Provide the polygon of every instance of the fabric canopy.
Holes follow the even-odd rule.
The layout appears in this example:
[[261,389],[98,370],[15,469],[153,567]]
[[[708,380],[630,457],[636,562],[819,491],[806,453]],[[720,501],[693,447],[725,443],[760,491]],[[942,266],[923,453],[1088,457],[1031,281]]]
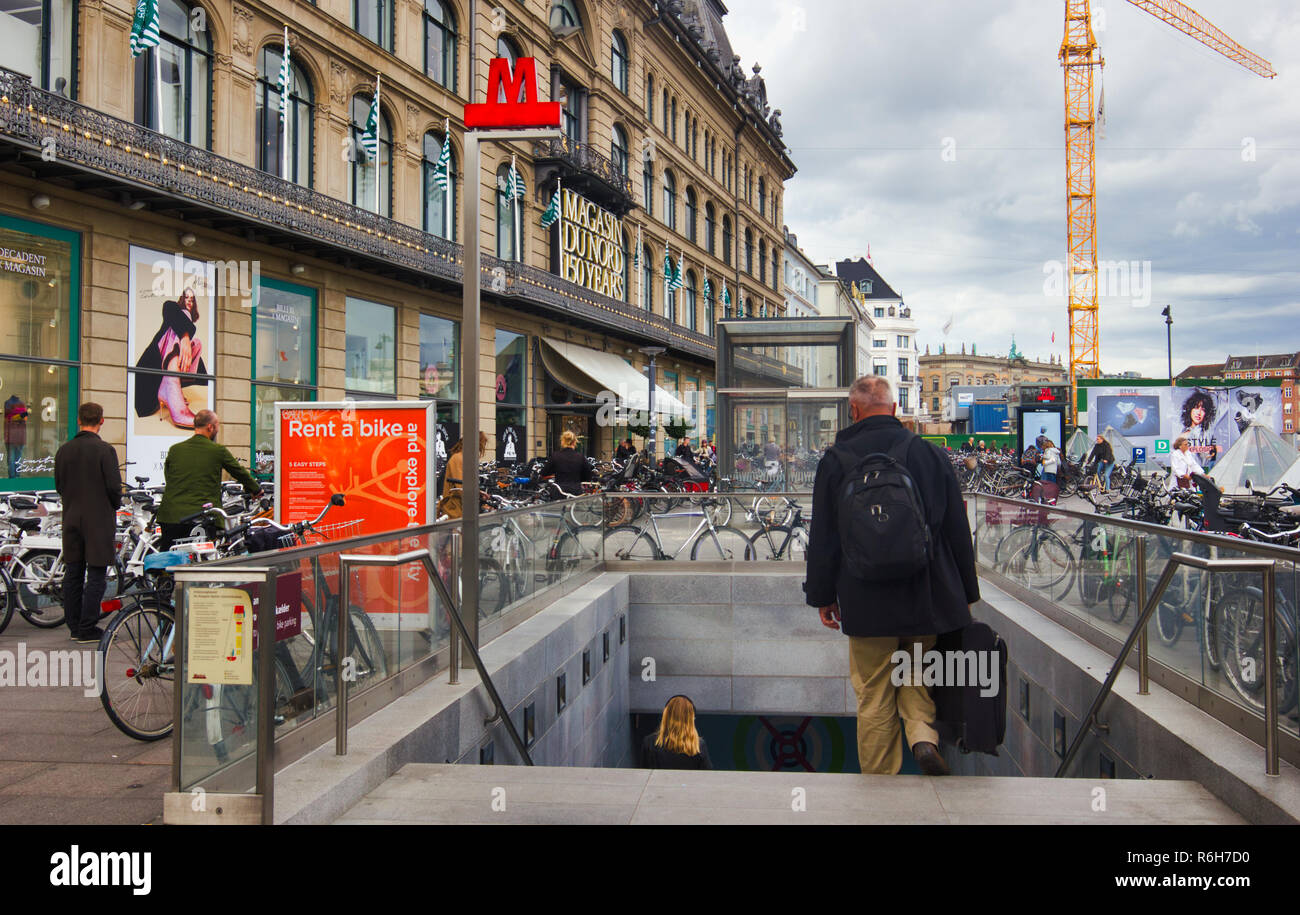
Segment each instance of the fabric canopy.
[[1091,452],[1092,442],[1087,433],[1080,429],[1076,429],[1070,436],[1066,442],[1064,452],[1067,458],[1076,462],[1081,461]]
[[[648,409],[649,383],[648,378],[617,355],[547,338],[541,338],[540,352],[547,371],[561,384],[573,391],[601,400],[602,392],[608,392],[616,398],[619,406],[631,410],[644,411]],[[692,415],[688,407],[671,393],[656,384],[654,410],[661,415],[688,417]]]
[[1269,427],[1259,422],[1253,422],[1230,448],[1220,456],[1208,475],[1226,494],[1249,494],[1251,489],[1268,490],[1277,485],[1300,458],[1300,454]]

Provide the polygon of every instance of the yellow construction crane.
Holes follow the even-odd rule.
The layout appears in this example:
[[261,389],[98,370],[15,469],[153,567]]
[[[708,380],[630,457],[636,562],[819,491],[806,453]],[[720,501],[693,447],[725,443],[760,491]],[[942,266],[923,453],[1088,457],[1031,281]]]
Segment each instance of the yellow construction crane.
[[[1098,278],[1096,200],[1094,73],[1105,64],[1092,28],[1090,0],[1065,0],[1065,32],[1059,55],[1064,70],[1065,102],[1066,164],[1070,373],[1071,392],[1070,415],[1077,411],[1077,384],[1080,374],[1093,379],[1099,375]],[[1268,61],[1241,46],[1191,8],[1177,0],[1127,0],[1131,3],[1262,77],[1273,78],[1277,74]]]

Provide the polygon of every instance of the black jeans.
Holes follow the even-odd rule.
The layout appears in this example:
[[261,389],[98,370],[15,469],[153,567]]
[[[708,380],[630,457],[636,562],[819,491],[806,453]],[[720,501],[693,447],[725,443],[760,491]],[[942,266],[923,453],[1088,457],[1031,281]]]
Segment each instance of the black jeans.
[[106,589],[106,566],[88,566],[83,562],[66,562],[63,589],[64,595],[65,620],[72,635],[76,636],[95,628],[101,613],[100,604]]

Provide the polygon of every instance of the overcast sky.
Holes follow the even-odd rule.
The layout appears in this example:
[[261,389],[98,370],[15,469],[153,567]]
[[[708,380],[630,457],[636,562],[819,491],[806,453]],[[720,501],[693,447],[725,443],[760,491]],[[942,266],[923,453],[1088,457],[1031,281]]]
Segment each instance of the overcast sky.
[[[922,348],[976,343],[980,352],[1006,354],[1012,337],[1029,357],[1069,356],[1066,299],[1044,287],[1061,274],[1066,247],[1063,74],[1058,59],[1064,24],[1064,0],[726,0],[730,12],[723,22],[746,71],[760,62],[772,107],[781,109],[786,142],[799,172],[785,187],[785,221],[815,263],[871,254],[876,267],[912,307]],[[1127,288],[1101,299],[1101,370],[1166,375],[1164,304],[1173,304],[1173,370],[1234,355],[1300,350],[1300,6],[1295,0],[1195,0],[1196,9],[1238,41],[1270,61],[1280,75],[1264,80],[1123,0],[1106,0],[1093,6],[1104,59],[1106,137],[1098,145],[1099,259],[1136,263]]]

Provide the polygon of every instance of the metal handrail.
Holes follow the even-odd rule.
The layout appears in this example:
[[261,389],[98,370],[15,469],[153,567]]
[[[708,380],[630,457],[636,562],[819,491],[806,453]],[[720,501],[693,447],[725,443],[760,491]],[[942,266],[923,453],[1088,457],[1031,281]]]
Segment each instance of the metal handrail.
[[[1096,724],[1102,704],[1108,697],[1135,644],[1141,641],[1139,661],[1140,695],[1147,693],[1147,669],[1146,634],[1148,622],[1180,565],[1207,571],[1222,571],[1261,572],[1263,576],[1263,632],[1265,663],[1264,700],[1266,775],[1279,776],[1279,719],[1276,694],[1277,660],[1275,656],[1276,605],[1274,592],[1276,561],[1271,559],[1208,559],[1175,552],[1167,562],[1154,589],[1144,602],[1141,612],[1057,770],[1054,777],[1063,777],[1082,745],[1083,741]],[[1138,587],[1145,590],[1145,541],[1137,538]]]
[[[532,766],[533,762],[502,700],[460,615],[458,604],[453,601],[428,549],[419,549],[392,556],[357,554],[340,554],[340,606],[338,640],[338,658],[348,658],[348,639],[350,571],[354,566],[393,567],[418,561],[422,563],[445,608],[453,628],[453,645],[457,636],[470,655],[496,710],[495,718],[486,719],[488,723],[498,718],[502,720],[515,747],[526,765]],[[348,722],[346,666],[341,661],[336,668],[337,717],[336,722],[336,755],[346,755]],[[451,683],[457,683],[457,664],[451,666]]]

